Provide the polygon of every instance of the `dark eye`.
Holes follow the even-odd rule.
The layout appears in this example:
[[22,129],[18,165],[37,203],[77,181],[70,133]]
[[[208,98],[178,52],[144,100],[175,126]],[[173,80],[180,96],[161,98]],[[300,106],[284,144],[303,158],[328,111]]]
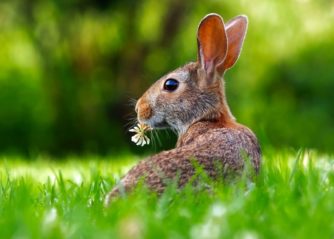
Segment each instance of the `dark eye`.
[[164,89],[165,90],[170,92],[174,91],[178,88],[179,82],[177,80],[170,78],[166,80],[163,87]]

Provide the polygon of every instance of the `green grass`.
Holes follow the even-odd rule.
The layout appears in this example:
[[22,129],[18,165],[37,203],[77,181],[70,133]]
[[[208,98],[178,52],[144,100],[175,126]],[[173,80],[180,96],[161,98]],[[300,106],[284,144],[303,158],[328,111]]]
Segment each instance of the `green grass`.
[[243,238],[247,239],[264,238],[334,238],[334,161],[332,156],[319,154],[315,152],[268,151],[264,153],[263,167],[260,176],[252,183],[246,176],[233,185],[209,182],[213,186],[212,190],[193,190],[190,186],[179,192],[172,186],[159,198],[149,193],[142,187],[131,194],[114,202],[108,210],[103,207],[103,200],[105,195],[122,173],[135,163],[135,158],[130,156],[117,159],[86,157],[84,161],[79,158],[72,157],[59,161],[54,161],[44,158],[28,161],[18,158],[1,158],[0,163],[0,238],[169,238]]

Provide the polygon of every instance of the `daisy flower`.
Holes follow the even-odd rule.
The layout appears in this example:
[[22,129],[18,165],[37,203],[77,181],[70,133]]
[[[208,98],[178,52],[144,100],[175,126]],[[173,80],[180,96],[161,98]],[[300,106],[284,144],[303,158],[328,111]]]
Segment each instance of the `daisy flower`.
[[129,130],[129,132],[132,132],[137,133],[131,137],[131,141],[135,143],[137,144],[135,145],[145,146],[143,145],[148,144],[150,143],[150,139],[144,134],[148,131],[151,130],[150,126],[143,124],[138,123],[138,124]]

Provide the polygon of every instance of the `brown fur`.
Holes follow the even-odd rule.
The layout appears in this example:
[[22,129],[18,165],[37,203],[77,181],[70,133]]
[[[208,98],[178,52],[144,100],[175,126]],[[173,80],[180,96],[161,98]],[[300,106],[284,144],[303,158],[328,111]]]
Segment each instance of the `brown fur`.
[[145,97],[142,97],[140,100],[142,101],[137,104],[141,106],[137,109],[136,109],[138,116],[139,117],[143,119],[149,119],[152,115],[152,110],[150,106]]
[[[247,18],[242,16],[233,19],[225,25],[221,17],[215,14],[210,14],[204,18],[200,24],[198,32],[198,62],[190,63],[164,76],[151,86],[138,101],[136,107],[139,122],[149,125],[154,128],[172,127],[178,134],[178,141],[175,149],[162,152],[142,161],[128,172],[117,186],[107,195],[106,204],[122,190],[129,191],[143,179],[148,188],[158,193],[162,193],[170,180],[177,179],[180,187],[184,186],[195,174],[194,160],[202,167],[210,177],[216,179],[242,173],[245,161],[245,157],[249,158],[255,172],[259,172],[261,160],[260,148],[255,135],[246,127],[237,123],[231,113],[225,98],[224,84],[221,80],[223,73],[235,63],[239,55],[247,27]],[[163,87],[165,81],[170,78],[176,79],[179,83],[178,88],[172,92],[165,91]]]

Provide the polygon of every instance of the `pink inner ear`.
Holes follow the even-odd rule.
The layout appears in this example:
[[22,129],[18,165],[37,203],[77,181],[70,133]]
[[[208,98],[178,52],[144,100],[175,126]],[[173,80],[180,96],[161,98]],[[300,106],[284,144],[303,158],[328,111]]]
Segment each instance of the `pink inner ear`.
[[204,68],[206,72],[209,72],[213,70],[213,65],[214,67],[213,61],[208,61],[208,60],[204,62]]
[[225,27],[222,19],[219,15],[211,14],[204,18],[200,24],[198,31],[198,48],[200,62],[205,70],[208,72],[214,70],[214,67],[223,62],[226,56],[227,48],[227,40],[226,36]]

